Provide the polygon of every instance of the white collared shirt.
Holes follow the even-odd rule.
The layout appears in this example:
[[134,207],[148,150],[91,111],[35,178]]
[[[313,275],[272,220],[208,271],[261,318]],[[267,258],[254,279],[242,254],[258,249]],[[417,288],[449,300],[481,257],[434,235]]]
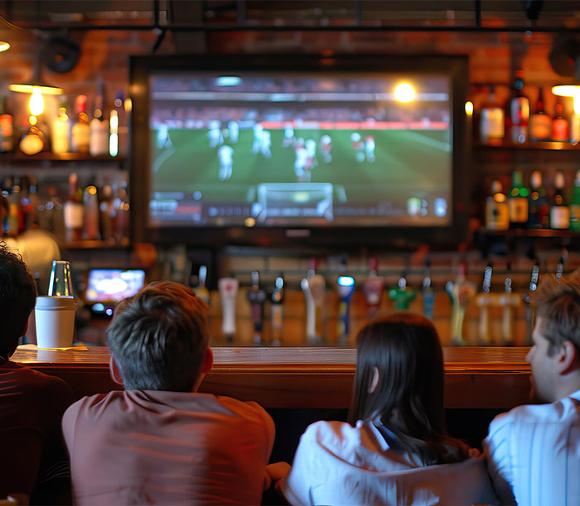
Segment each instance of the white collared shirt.
[[373,425],[359,421],[355,427],[343,422],[318,422],[309,426],[301,438],[289,476],[281,483],[281,488],[288,501],[293,505],[426,505],[437,504],[464,505],[478,503],[492,503],[496,500],[487,476],[482,458],[469,458],[461,463],[419,467],[411,463],[399,452],[392,449]]
[[495,418],[490,425],[488,436],[484,442],[489,470],[495,489],[503,503],[537,506],[566,505],[573,506],[580,505],[580,390],[552,404],[520,406]]

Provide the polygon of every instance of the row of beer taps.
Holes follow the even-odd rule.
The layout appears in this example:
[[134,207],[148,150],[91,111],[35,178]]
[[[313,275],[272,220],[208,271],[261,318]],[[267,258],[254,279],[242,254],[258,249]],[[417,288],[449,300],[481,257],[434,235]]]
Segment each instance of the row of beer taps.
[[[541,270],[540,262],[536,260],[531,269],[527,290],[522,294],[513,291],[511,264],[507,262],[502,292],[492,292],[493,264],[490,260],[483,270],[481,289],[479,293],[475,284],[467,279],[467,260],[461,260],[455,279],[444,284],[451,303],[450,331],[453,345],[475,344],[488,345],[493,344],[492,322],[497,311],[501,311],[500,345],[514,345],[513,325],[515,309],[523,304],[526,328],[526,343],[530,343],[535,317],[534,293],[537,289]],[[372,257],[368,274],[361,284],[361,289],[367,308],[369,319],[375,318],[380,309],[384,292],[391,300],[396,311],[407,311],[420,293],[423,314],[430,319],[434,317],[436,291],[433,287],[430,259],[425,260],[423,277],[419,291],[412,288],[408,285],[406,269],[401,273],[396,286],[385,289],[385,278],[379,274],[378,258]],[[250,285],[246,292],[246,299],[249,304],[255,344],[264,344],[264,328],[266,303],[270,305],[270,345],[280,345],[283,339],[284,305],[287,283],[283,274],[277,275],[270,289],[266,290],[262,285],[259,271],[252,271],[250,275]],[[327,278],[317,271],[316,261],[312,260],[305,276],[300,280],[299,287],[303,293],[305,304],[305,333],[307,343],[313,345],[324,344],[328,310],[327,293]],[[351,333],[351,301],[357,285],[355,277],[348,273],[344,272],[336,277],[335,288],[338,300],[337,334],[338,344],[346,344]],[[222,313],[221,331],[227,341],[233,342],[236,331],[236,305],[240,284],[236,277],[231,276],[218,279],[218,284]],[[464,331],[466,310],[474,301],[479,311],[477,342],[466,338]],[[206,286],[207,266],[201,266],[194,289],[198,297],[210,304],[210,293]],[[555,270],[555,275],[558,280],[564,273],[566,254],[562,253]]]

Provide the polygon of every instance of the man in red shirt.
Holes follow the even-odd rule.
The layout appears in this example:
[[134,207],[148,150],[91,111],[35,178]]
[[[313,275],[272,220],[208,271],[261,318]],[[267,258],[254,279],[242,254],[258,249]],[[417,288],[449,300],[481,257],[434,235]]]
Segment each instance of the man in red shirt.
[[143,288],[136,296],[121,303],[107,332],[112,356],[111,369],[113,378],[126,389],[83,398],[68,409],[63,417],[63,429],[70,456],[75,499],[77,505],[146,504],[260,505],[264,484],[267,480],[266,468],[274,442],[274,425],[269,415],[256,403],[196,392],[212,365],[213,356],[208,344],[207,306],[185,286],[170,282],[158,282]]
[[36,292],[34,281],[21,259],[7,249],[4,243],[0,241],[0,437],[2,441],[2,471],[0,475],[0,498],[13,494],[37,495],[57,478],[68,476],[68,465],[60,428],[62,414],[72,401],[72,392],[66,383],[58,378],[46,375],[10,362],[10,357],[16,349],[19,339],[26,331],[29,316],[35,304]]

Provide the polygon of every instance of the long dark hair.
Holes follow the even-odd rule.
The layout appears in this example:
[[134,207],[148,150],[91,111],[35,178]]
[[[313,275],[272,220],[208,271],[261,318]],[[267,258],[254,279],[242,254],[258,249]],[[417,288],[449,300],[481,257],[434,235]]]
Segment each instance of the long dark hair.
[[[357,335],[357,364],[352,403],[349,414],[349,420],[352,424],[361,419],[375,424],[390,444],[396,449],[408,454],[413,461],[421,465],[430,465],[463,461],[468,455],[467,445],[446,435],[445,430],[443,398],[443,356],[438,334],[431,321],[419,315],[400,313],[366,325]],[[378,373],[378,383],[371,393],[370,389],[376,369]]]

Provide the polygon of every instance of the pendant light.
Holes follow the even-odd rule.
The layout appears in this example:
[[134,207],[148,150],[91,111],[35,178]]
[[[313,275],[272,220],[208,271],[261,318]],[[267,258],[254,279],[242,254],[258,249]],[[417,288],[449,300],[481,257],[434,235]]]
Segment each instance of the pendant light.
[[42,67],[40,52],[38,52],[31,81],[24,83],[18,83],[10,84],[8,88],[10,91],[22,93],[32,93],[35,91],[43,95],[61,95],[63,92],[62,88],[47,84],[42,78],[42,72],[41,65]]

